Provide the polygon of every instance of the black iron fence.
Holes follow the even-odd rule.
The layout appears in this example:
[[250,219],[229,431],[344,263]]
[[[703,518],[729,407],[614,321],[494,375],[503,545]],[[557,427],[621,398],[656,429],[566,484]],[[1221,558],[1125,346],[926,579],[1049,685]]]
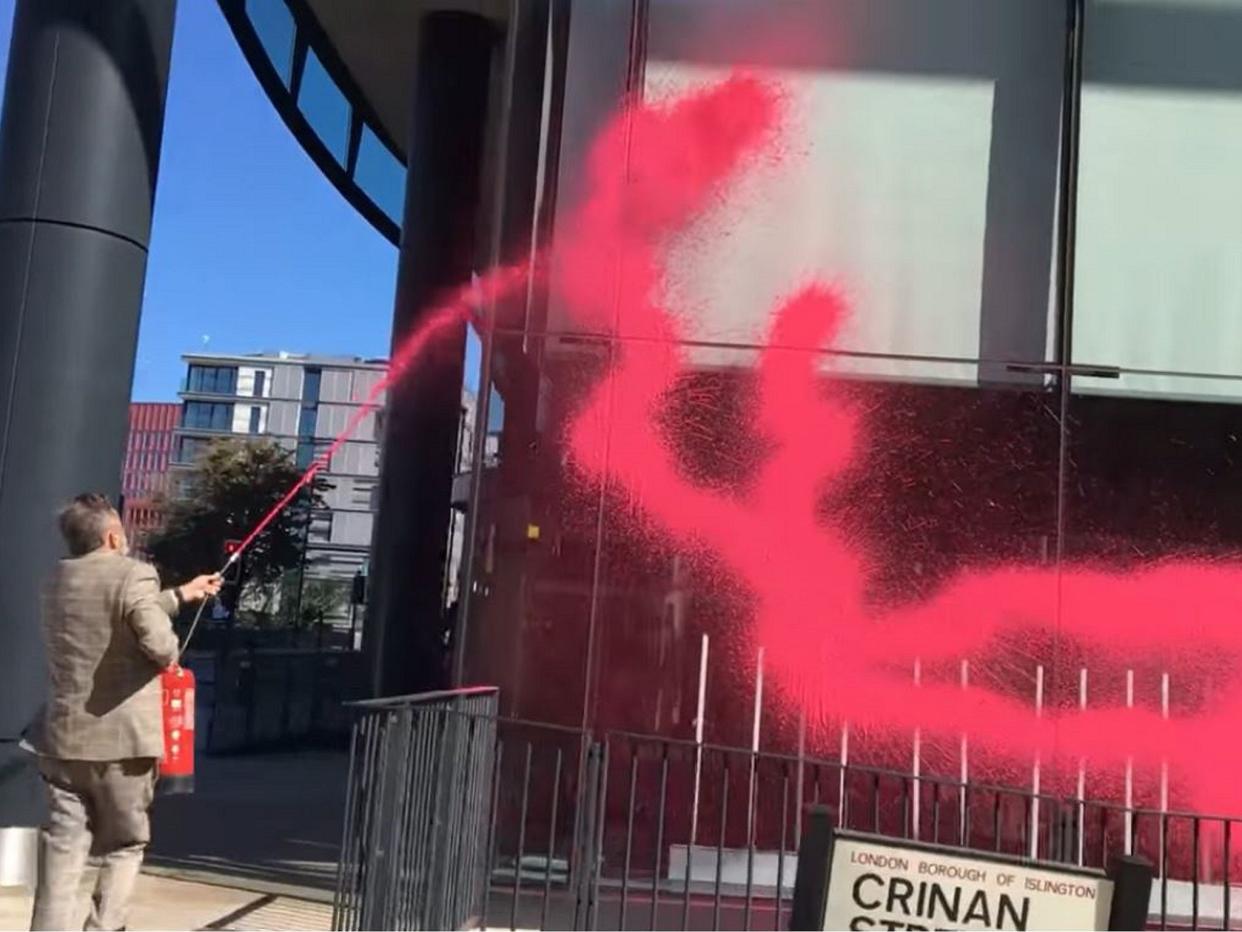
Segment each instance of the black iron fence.
[[477,914],[486,884],[487,842],[494,809],[489,797],[496,783],[491,762],[496,746],[497,690],[479,689],[358,703],[360,717],[353,736],[344,830],[333,923],[335,929],[455,929]]
[[[816,759],[618,732],[595,736],[578,730],[496,718],[494,692],[469,692],[368,707],[358,727],[337,916],[337,928],[682,929],[784,929],[788,924],[803,814],[812,802],[833,807],[842,828],[1101,868],[1126,851],[1143,855],[1156,866],[1150,924],[1160,928],[1242,928],[1230,880],[1242,876],[1233,852],[1238,820],[1187,813],[1155,811]],[[439,876],[426,867],[445,852],[456,853]]]

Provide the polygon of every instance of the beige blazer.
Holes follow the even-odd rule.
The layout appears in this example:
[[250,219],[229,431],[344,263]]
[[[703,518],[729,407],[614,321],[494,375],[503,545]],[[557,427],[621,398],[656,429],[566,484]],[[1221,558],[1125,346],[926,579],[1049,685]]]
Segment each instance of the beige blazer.
[[48,699],[41,718],[32,731],[29,741],[41,755],[66,760],[113,761],[135,758],[158,758],[163,756],[162,702],[159,673],[178,658],[178,641],[171,622],[179,603],[173,591],[160,591],[157,573],[151,566],[118,554],[98,551],[81,557],[62,560],[45,586],[42,622],[50,684]]

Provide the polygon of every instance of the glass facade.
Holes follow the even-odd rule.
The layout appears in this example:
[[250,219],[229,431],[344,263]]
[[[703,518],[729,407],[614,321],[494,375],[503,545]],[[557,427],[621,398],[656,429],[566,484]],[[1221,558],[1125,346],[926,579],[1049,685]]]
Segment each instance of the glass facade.
[[187,390],[191,392],[232,395],[236,393],[238,371],[236,366],[225,366],[221,367],[213,366],[191,365],[188,372],[187,383]]
[[[1218,683],[1195,658],[1205,643],[1166,635],[1185,620],[1169,592],[1220,570],[1225,592],[1241,592],[1239,503],[1242,379],[1239,242],[1242,73],[1216,36],[1242,29],[1242,4],[1087,3],[1081,89],[1067,84],[1067,5],[1030,0],[914,4],[593,0],[572,4],[558,136],[539,171],[555,172],[557,199],[529,205],[549,237],[529,291],[505,300],[485,338],[480,488],[462,649],[465,681],[499,684],[506,713],[525,719],[690,737],[702,713],[705,741],[750,745],[761,651],[765,684],[758,737],[764,750],[794,751],[803,717],[810,716],[809,750],[836,757],[848,723],[863,761],[910,768],[911,707],[925,706],[924,766],[952,772],[962,676],[1002,722],[1047,721],[1056,755],[1077,753],[1075,730],[1048,710],[1110,714],[1127,703],[1159,713],[1167,673],[1170,715],[1194,715]],[[738,65],[781,89],[777,129],[743,146],[754,91],[726,84]],[[1079,171],[1067,172],[1069,98],[1082,100]],[[1028,748],[997,725],[995,760],[1031,760]],[[628,94],[665,108],[627,121],[614,118]],[[872,698],[882,714],[837,690],[843,680]],[[1077,210],[1076,241],[1063,235],[1069,200]],[[817,281],[834,296],[789,300]],[[1077,264],[1073,290],[1058,286],[1067,258]]]
[[344,95],[325,69],[313,50],[307,54],[298,101],[298,106],[319,138],[324,143],[340,165],[346,164],[349,141],[351,108]]
[[[1077,287],[1073,329],[1073,360],[1081,364],[1115,368],[1111,381],[1083,381],[1082,391],[1162,398],[1193,391],[1195,398],[1235,401],[1242,396],[1242,357],[1236,349],[1242,336],[1242,268],[1236,260],[1242,233],[1242,185],[1232,168],[1242,150],[1242,101],[1229,37],[1236,37],[1242,10],[1239,0],[1164,8],[1131,2],[1100,4],[1086,31]],[[1189,383],[1184,373],[1202,377]]]
[[323,145],[329,165],[320,160],[321,168],[384,236],[396,245],[400,238],[405,184],[405,160],[395,140],[385,133],[376,115],[363,103],[346,67],[336,60],[334,50],[324,45],[319,23],[308,27],[302,18],[315,16],[308,6],[278,0],[241,0],[224,5],[225,15],[259,75],[275,73],[280,87],[265,86],[277,107],[295,127],[303,142],[319,160],[318,144]]
[[313,440],[299,440],[296,449],[296,466],[300,469],[304,469],[308,468],[314,460],[317,452],[317,447]]
[[210,447],[212,440],[200,437],[180,437],[178,443],[176,462],[182,464],[193,464],[201,458]]
[[303,406],[312,407],[318,405],[322,376],[322,370],[315,368],[305,368],[303,375],[303,382],[301,396]]
[[315,432],[315,427],[317,419],[317,409],[314,407],[303,407],[299,413],[298,434],[301,437],[313,437]]
[[246,0],[245,11],[268,58],[287,88],[290,84],[292,75],[295,28],[293,17],[283,0]]
[[315,439],[322,375],[322,369],[311,367],[303,369],[301,396],[301,406],[298,419],[298,440],[296,450],[296,465],[303,469],[308,468],[320,451]]
[[228,431],[232,429],[234,407],[233,403],[221,403],[188,401],[184,403],[181,427],[186,428],[219,431]]
[[405,188],[405,166],[374,133],[369,126],[362,129],[354,178],[358,184],[393,222],[398,224],[402,222]]

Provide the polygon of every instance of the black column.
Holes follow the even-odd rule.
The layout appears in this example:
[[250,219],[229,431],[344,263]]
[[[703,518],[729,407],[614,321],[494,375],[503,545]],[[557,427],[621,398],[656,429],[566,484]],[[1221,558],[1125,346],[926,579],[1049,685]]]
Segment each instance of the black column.
[[[390,695],[437,688],[447,683],[446,655],[442,640],[446,622],[442,597],[446,563],[452,482],[456,463],[465,340],[464,324],[448,338],[439,340],[390,393],[383,444],[379,511],[373,551],[373,589],[365,636],[374,695]],[[393,336],[394,348],[420,323],[423,315],[447,291],[468,281],[479,251],[480,195],[493,56],[499,32],[486,18],[470,13],[436,12],[421,20]]]
[[[503,74],[503,104],[497,116],[502,163],[491,173],[492,251],[504,262],[518,262],[545,242],[555,212],[558,150],[569,30],[570,0],[539,0],[511,4],[506,37],[506,63]],[[513,474],[530,475],[530,468],[514,468],[511,462],[534,451],[539,372],[531,362],[542,354],[527,352],[529,345],[517,326],[519,308],[527,322],[525,332],[541,332],[546,321],[546,287],[537,281],[527,300],[508,300],[496,315],[515,328],[506,335],[483,334],[483,367],[488,370],[478,396],[478,425],[488,424],[493,388],[504,400],[502,449]],[[453,686],[465,685],[466,659],[482,650],[469,628],[478,621],[493,644],[492,655],[512,653],[517,647],[495,649],[498,637],[512,642],[522,631],[513,614],[513,605],[502,597],[478,599],[474,594],[480,515],[490,510],[485,501],[500,479],[494,467],[483,467],[481,449],[476,449],[472,472],[460,581],[461,586],[453,636]],[[497,624],[489,624],[486,617],[493,609],[501,617]],[[545,126],[545,87],[549,106]],[[540,189],[540,161],[545,171]],[[532,230],[537,232],[537,244],[532,243]],[[502,694],[502,704],[514,697]]]
[[44,668],[39,633],[39,583],[63,551],[54,522],[58,506],[80,490],[118,494],[163,117],[176,0],[17,0],[0,134],[0,527],[4,536],[0,566],[0,828],[34,824],[38,786],[15,743],[43,700]]

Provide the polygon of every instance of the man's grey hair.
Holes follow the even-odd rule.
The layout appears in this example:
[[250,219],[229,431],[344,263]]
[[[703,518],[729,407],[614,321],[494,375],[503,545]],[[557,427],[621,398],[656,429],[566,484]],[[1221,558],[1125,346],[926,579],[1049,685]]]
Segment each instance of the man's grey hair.
[[118,514],[107,497],[96,493],[87,493],[76,496],[59,514],[59,528],[71,556],[81,556],[96,550],[104,544],[107,531],[118,519]]

